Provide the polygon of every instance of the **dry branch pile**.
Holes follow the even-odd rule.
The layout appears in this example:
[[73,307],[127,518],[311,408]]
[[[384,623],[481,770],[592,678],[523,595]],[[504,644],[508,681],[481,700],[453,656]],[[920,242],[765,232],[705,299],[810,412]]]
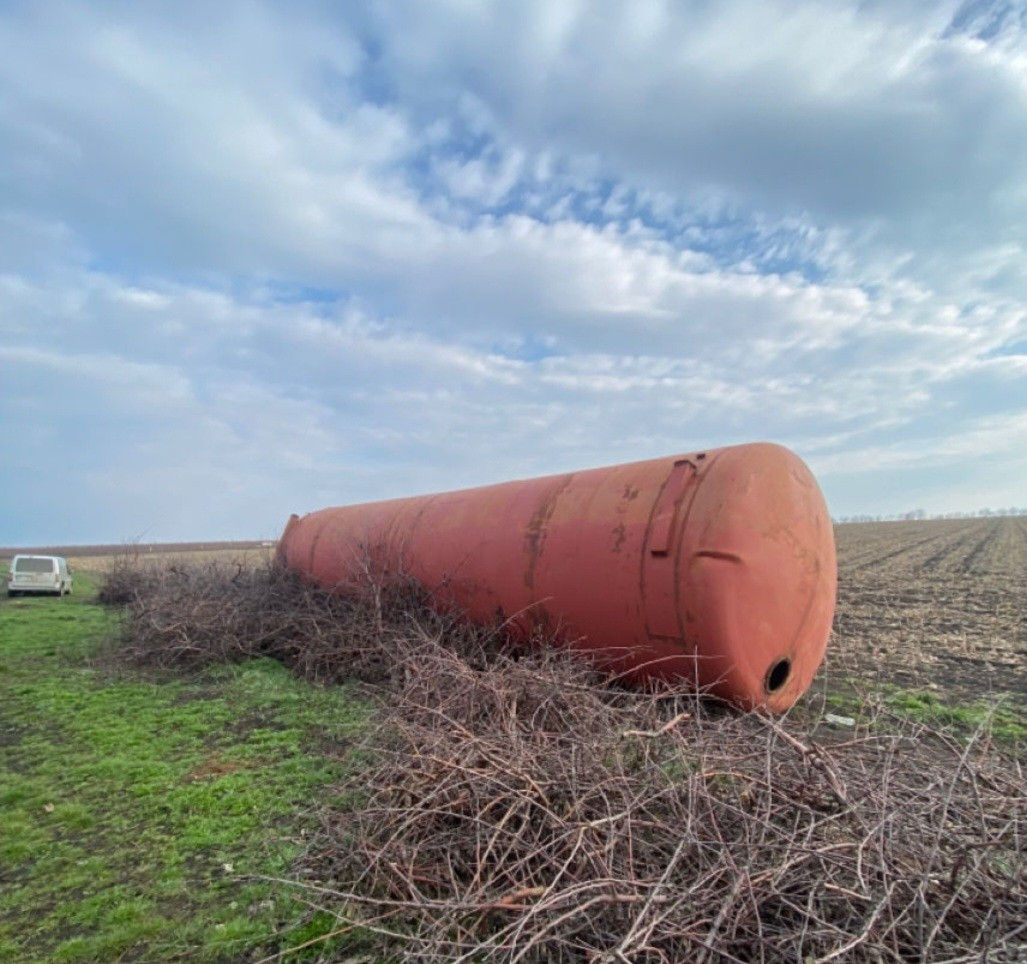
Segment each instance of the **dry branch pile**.
[[607,961],[864,961],[1021,960],[1027,958],[1027,791],[1022,768],[979,738],[968,745],[920,730],[867,732],[827,747],[794,721],[738,716],[680,692],[634,693],[606,686],[586,665],[552,648],[521,654],[503,647],[501,634],[466,628],[433,612],[413,586],[381,590],[373,579],[361,591],[333,597],[274,571],[222,571],[216,592],[211,572],[168,571],[131,602],[126,638],[135,655],[169,663],[273,654],[317,679],[354,675],[386,682],[378,724],[367,738],[371,766],[345,786],[325,810],[323,832],[298,869],[309,899],[339,916],[338,933],[376,934],[382,955],[414,960]]
[[277,565],[214,560],[201,564],[178,563],[134,565],[130,560],[119,560],[110,567],[98,594],[102,603],[125,607],[127,617],[122,625],[123,652],[135,662],[168,667],[193,667],[258,657],[276,658],[313,682],[336,682],[353,678],[375,683],[387,682],[400,666],[416,635],[415,626],[445,635],[470,659],[476,653],[481,660],[503,641],[500,633],[470,626],[458,627],[455,618],[430,610],[425,590],[409,580],[395,579],[386,584],[368,567],[343,591],[334,593],[318,588]]
[[675,961],[942,960],[1004,949],[1009,960],[1027,947],[1027,883],[1022,862],[1027,841],[1027,801],[1022,774],[981,748],[907,737],[866,737],[822,748],[784,723],[711,711],[683,694],[628,695],[581,684],[582,670],[571,660],[551,653],[473,670],[435,641],[427,641],[403,675],[405,684],[373,741],[380,764],[346,789],[366,802],[328,815],[324,841],[307,862],[328,906],[345,906],[354,919],[389,936],[408,955],[430,959]]
[[159,568],[152,565],[141,565],[138,559],[128,555],[119,555],[106,568],[97,596],[100,603],[110,606],[126,606],[149,595],[160,575]]

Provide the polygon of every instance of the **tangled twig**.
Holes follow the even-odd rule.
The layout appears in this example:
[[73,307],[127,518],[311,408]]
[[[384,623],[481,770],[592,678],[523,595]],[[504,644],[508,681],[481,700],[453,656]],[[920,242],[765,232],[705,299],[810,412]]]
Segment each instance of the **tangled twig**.
[[977,736],[965,743],[896,721],[884,732],[860,732],[833,745],[796,720],[734,714],[683,691],[635,692],[611,685],[588,665],[540,639],[533,649],[517,648],[499,629],[473,626],[432,607],[424,590],[402,579],[321,591],[278,569],[169,568],[148,573],[126,589],[125,647],[137,658],[180,666],[269,654],[316,681],[358,676],[380,684],[381,714],[365,740],[371,765],[343,785],[323,809],[323,831],[304,857],[294,880],[340,919],[335,934],[372,934],[386,957],[421,960],[596,961],[834,961],[1021,960],[1025,955],[1027,908],[1027,791],[1021,765]]

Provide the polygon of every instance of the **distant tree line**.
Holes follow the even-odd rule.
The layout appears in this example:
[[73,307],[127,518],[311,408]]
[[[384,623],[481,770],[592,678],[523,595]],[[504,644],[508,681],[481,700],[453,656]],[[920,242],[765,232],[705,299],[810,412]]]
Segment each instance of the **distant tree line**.
[[1027,507],[1013,507],[992,509],[987,506],[974,511],[929,514],[921,508],[914,509],[902,513],[873,515],[869,514],[860,514],[836,517],[832,521],[839,523],[876,522],[885,521],[904,521],[934,519],[960,519],[990,517],[1021,516],[1027,515]]

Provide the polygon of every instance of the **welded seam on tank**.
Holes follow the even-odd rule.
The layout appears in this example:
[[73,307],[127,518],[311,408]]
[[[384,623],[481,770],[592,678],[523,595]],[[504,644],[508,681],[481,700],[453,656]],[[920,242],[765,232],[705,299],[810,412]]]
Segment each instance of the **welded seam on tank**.
[[326,520],[322,520],[320,524],[315,529],[312,539],[308,556],[307,569],[310,578],[316,580],[314,565],[315,551],[323,533],[326,525]]
[[[417,497],[423,500],[420,508],[407,528],[406,543],[413,545],[418,543],[418,535],[417,530],[424,520],[425,515],[435,502],[444,497],[454,495],[456,492],[446,492],[424,497]],[[451,588],[460,576],[461,571],[474,552],[473,547],[469,547],[464,555],[451,569],[444,572],[440,581],[427,587],[431,593],[436,593],[448,586]],[[488,486],[481,486],[477,489],[491,488]]]
[[686,462],[692,469],[692,480],[674,509],[674,518],[678,520],[672,531],[669,554],[673,560],[674,614],[678,632],[677,638],[687,643],[680,615],[680,584],[679,561],[681,540],[702,474],[695,456],[691,455],[680,458],[674,456],[671,467],[652,504],[644,533],[640,563],[639,584],[640,597],[645,608],[645,628],[648,635],[653,636],[649,629],[650,624],[646,574],[650,558],[650,541],[657,510],[668,486],[672,484],[675,467]]
[[[678,622],[680,637],[686,650],[690,647],[697,653],[697,643],[689,640],[687,619],[682,619],[681,613],[683,580],[681,550],[691,513],[699,490],[721,453],[718,451],[713,458],[696,459],[692,464],[695,470],[691,494],[683,508],[677,535],[677,542],[674,548],[674,586],[675,596],[674,600],[675,612]],[[687,565],[691,565],[690,558]]]
[[[436,494],[421,498],[424,500],[407,529],[406,540],[407,544],[414,544],[416,541],[417,530],[422,522],[425,514],[428,510],[439,498],[441,494]],[[405,546],[400,550],[401,556],[400,565],[405,565]]]

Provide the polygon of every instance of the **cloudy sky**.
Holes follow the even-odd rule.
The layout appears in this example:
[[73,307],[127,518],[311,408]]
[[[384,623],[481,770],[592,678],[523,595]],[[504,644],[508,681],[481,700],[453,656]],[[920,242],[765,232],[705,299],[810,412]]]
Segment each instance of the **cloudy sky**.
[[1027,6],[1022,2],[923,3],[912,0],[556,2],[179,3],[0,3],[0,544],[275,537],[291,511],[498,481],[765,438],[791,446],[815,469],[834,515],[1027,505]]

